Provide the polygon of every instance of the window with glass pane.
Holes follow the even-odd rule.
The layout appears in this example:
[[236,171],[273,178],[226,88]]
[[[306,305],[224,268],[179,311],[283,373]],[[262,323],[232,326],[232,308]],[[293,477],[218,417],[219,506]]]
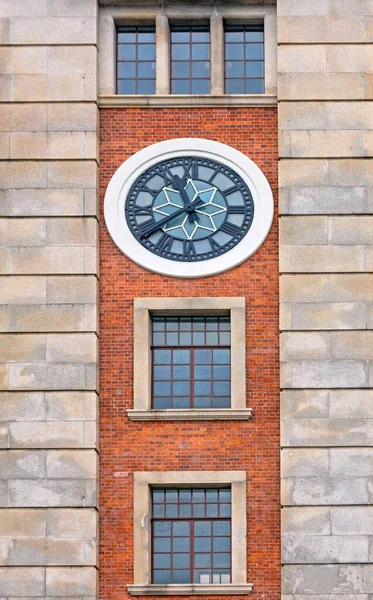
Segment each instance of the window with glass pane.
[[230,360],[230,316],[218,316],[216,317],[152,317],[152,326],[153,391],[152,396],[152,405],[153,409],[222,408],[230,408],[230,381],[231,375]]
[[171,94],[210,94],[210,34],[208,25],[191,25],[189,26],[171,26]]
[[208,489],[153,489],[152,494],[152,580],[153,584],[212,583],[231,583],[231,492],[230,488]]
[[155,26],[134,26],[132,27],[118,27],[117,32],[117,93],[133,95],[140,94],[155,94],[156,70],[156,59]]
[[225,24],[225,90],[227,94],[264,94],[264,29],[263,25],[233,25]]

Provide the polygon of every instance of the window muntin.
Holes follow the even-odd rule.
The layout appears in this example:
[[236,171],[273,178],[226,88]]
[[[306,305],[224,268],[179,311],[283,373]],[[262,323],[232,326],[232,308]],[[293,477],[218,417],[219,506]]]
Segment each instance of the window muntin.
[[225,24],[224,30],[225,64],[225,93],[230,94],[264,94],[264,25],[235,25]]
[[161,489],[152,489],[152,582],[156,584],[209,583],[231,583],[231,488],[181,489]]
[[155,94],[156,86],[156,38],[154,26],[127,26],[117,28],[117,94],[124,94],[133,95],[142,94]]
[[152,317],[152,405],[153,409],[218,408],[229,408],[231,404],[230,396],[231,374],[230,329],[230,316],[202,317],[189,317]]
[[210,33],[208,25],[171,25],[171,94],[210,94]]

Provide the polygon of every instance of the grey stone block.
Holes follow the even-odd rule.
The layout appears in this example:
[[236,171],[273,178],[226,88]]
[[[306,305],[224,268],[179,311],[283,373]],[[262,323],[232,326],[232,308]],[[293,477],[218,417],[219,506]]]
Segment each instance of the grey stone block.
[[2,452],[2,459],[0,462],[0,479],[36,479],[44,477],[46,473],[46,459],[45,452],[41,451],[33,451],[12,450]]
[[0,196],[0,216],[16,217],[39,216],[77,216],[85,214],[96,214],[96,212],[92,213],[86,213],[84,207],[84,189],[16,189],[5,190],[3,195]]
[[47,420],[62,420],[66,421],[73,420],[82,420],[95,421],[98,417],[98,396],[93,392],[48,392],[46,395],[47,409]]
[[84,307],[81,305],[47,305],[43,306],[37,305],[19,305],[7,308],[6,314],[8,318],[8,322],[6,326],[6,331],[17,332],[61,332],[82,331],[86,330],[86,321],[84,313]]
[[330,515],[331,509],[324,507],[305,507],[299,508],[293,507],[291,508],[283,508],[281,514],[281,520],[282,536],[303,536],[307,535],[324,536],[331,534],[331,522]]
[[292,387],[301,388],[327,388],[366,387],[367,383],[367,374],[365,361],[349,360],[322,361],[310,360],[308,361],[295,361],[291,363],[292,377]]
[[358,594],[371,593],[373,590],[373,565],[299,565],[295,566],[286,565],[283,569],[283,591],[285,594],[294,592],[298,594],[304,594],[307,596],[314,594],[335,594],[339,600],[346,594],[354,593]]
[[[83,480],[75,479],[55,480],[51,479],[21,480],[16,480],[9,481],[9,503],[11,506],[26,507],[55,507],[96,506],[97,502],[96,485],[96,479]],[[2,506],[8,506],[8,496],[2,498]]]
[[314,506],[321,505],[340,505],[369,504],[368,479],[364,478],[346,479],[322,477],[297,477],[290,480],[283,480],[283,492],[282,496],[284,505],[310,505]]
[[359,418],[368,419],[373,418],[373,390],[335,390],[330,393],[330,415],[334,418]]
[[285,273],[287,272],[300,273],[327,273],[338,272],[342,273],[353,272],[363,272],[366,270],[365,255],[365,246],[360,246],[323,245],[307,246],[302,245],[296,246],[287,246],[283,245],[280,249],[280,270]]
[[68,363],[55,364],[35,363],[15,363],[8,365],[9,379],[9,389],[14,391],[19,390],[75,390],[91,389],[86,382],[86,376],[84,364]]
[[46,356],[47,362],[58,363],[75,363],[95,362],[97,359],[97,335],[89,333],[83,334],[78,333],[74,334],[47,334],[47,345]]
[[280,279],[280,301],[286,302],[373,302],[373,276],[369,274],[317,274],[313,275],[282,275]]
[[85,248],[81,247],[46,247],[40,248],[20,247],[9,249],[9,256],[10,263],[9,274],[22,274],[26,275],[35,274],[82,274],[86,272],[85,263]]
[[309,332],[285,332],[280,335],[280,352],[281,360],[286,361],[316,359],[325,359],[329,358],[329,333]]
[[331,354],[331,358],[342,359],[346,358],[351,359],[360,359],[373,360],[373,331],[356,332],[354,331],[346,331],[344,332],[333,332],[330,334]]
[[25,18],[19,17],[11,20],[10,40],[12,44],[72,44],[97,44],[97,28],[96,19],[91,17],[80,18],[78,17],[57,17],[30,18],[31,15]]
[[0,362],[22,362],[37,363],[45,360],[46,352],[46,337],[43,335],[31,335],[26,334],[22,335],[6,334],[0,334]]
[[301,449],[283,449],[281,453],[281,472],[283,477],[329,477],[329,450],[323,449]]
[[341,303],[295,303],[291,305],[291,328],[304,330],[363,329],[367,329],[367,305],[364,303]]
[[79,569],[69,568],[61,569],[63,568],[55,569],[51,568],[46,570],[46,594],[52,596],[77,596],[81,595],[86,596],[95,596],[97,585],[97,574],[96,569],[89,567],[84,567]]
[[281,209],[281,213],[313,215],[320,214],[357,214],[365,212],[366,202],[366,191],[364,187],[352,186],[354,187],[335,187],[326,185],[318,187],[298,187],[290,190],[289,198],[289,202],[287,210]]
[[10,568],[4,567],[6,568],[0,568],[0,594],[3,596],[16,596],[21,597],[28,596],[33,597],[45,595],[45,569],[41,568],[34,568],[16,567]]
[[26,422],[9,423],[9,448],[81,448],[85,446],[84,441],[84,431],[82,422],[41,422],[37,423],[24,421]]
[[23,304],[44,304],[46,301],[46,277],[20,277],[15,276],[11,277],[0,277],[0,304],[10,304],[14,305]]
[[366,419],[350,419],[346,418],[336,419],[330,419],[319,418],[315,419],[282,419],[282,444],[288,446],[364,446],[371,446],[373,443],[373,422]]
[[47,278],[47,304],[75,304],[96,303],[98,298],[98,283],[96,277],[92,276],[56,277],[51,276]]
[[331,513],[332,535],[373,535],[373,506],[364,506],[354,507],[350,506],[348,507],[335,507],[331,509]]
[[285,390],[281,392],[281,413],[282,417],[287,419],[326,418],[329,416],[329,392],[324,390]]
[[33,392],[29,393],[17,392],[13,393],[3,392],[0,395],[0,422],[11,421],[40,421],[46,418],[46,403],[45,394],[41,392]]
[[97,471],[97,453],[93,450],[75,450],[66,450],[62,451],[52,451],[47,454],[47,477],[54,479],[91,479],[96,477]]
[[290,217],[282,217],[279,222],[280,226],[279,233],[280,244],[296,245],[301,244],[308,244],[312,245],[319,244],[324,244],[328,243],[328,239],[327,218],[322,216],[318,217],[304,216],[294,216]]
[[9,508],[0,510],[0,536],[3,538],[14,538],[18,537],[22,538],[29,537],[45,537],[46,533],[46,514],[45,510],[13,509],[7,509]]
[[373,476],[373,454],[370,448],[332,448],[330,451],[330,472],[332,477],[348,478],[365,477]]
[[315,563],[319,564],[346,563],[365,563],[369,561],[368,557],[369,549],[369,538],[366,536],[307,536],[297,535],[295,536],[283,536],[282,541],[282,555],[284,563],[297,564],[310,564]]
[[38,538],[26,537],[28,538],[15,538],[10,541],[6,553],[2,557],[2,564],[9,565],[39,566],[56,565],[80,566],[84,564],[84,544],[81,540],[72,538],[68,539]]

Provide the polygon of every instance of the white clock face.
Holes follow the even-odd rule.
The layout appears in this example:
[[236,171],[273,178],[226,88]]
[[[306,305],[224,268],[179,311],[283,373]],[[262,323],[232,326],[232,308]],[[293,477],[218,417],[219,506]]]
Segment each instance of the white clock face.
[[247,259],[263,242],[270,228],[273,216],[273,199],[269,184],[260,169],[249,159],[238,151],[217,142],[192,138],[171,140],[149,146],[128,159],[115,173],[107,189],[105,200],[105,220],[113,240],[128,257],[145,268],[164,274],[179,277],[201,277],[215,274],[229,269]]

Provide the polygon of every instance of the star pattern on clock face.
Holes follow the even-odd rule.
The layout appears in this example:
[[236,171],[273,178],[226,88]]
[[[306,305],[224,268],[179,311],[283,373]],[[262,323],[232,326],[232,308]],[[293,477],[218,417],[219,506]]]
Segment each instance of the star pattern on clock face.
[[[162,229],[177,239],[192,240],[202,239],[216,232],[224,220],[227,209],[226,203],[216,187],[205,182],[188,179],[184,188],[191,204],[198,203],[191,217],[187,210],[169,221]],[[184,202],[179,191],[175,190],[171,187],[165,186],[160,195],[156,200],[153,207],[153,211],[156,219],[159,214],[162,218],[170,215],[184,207]]]

